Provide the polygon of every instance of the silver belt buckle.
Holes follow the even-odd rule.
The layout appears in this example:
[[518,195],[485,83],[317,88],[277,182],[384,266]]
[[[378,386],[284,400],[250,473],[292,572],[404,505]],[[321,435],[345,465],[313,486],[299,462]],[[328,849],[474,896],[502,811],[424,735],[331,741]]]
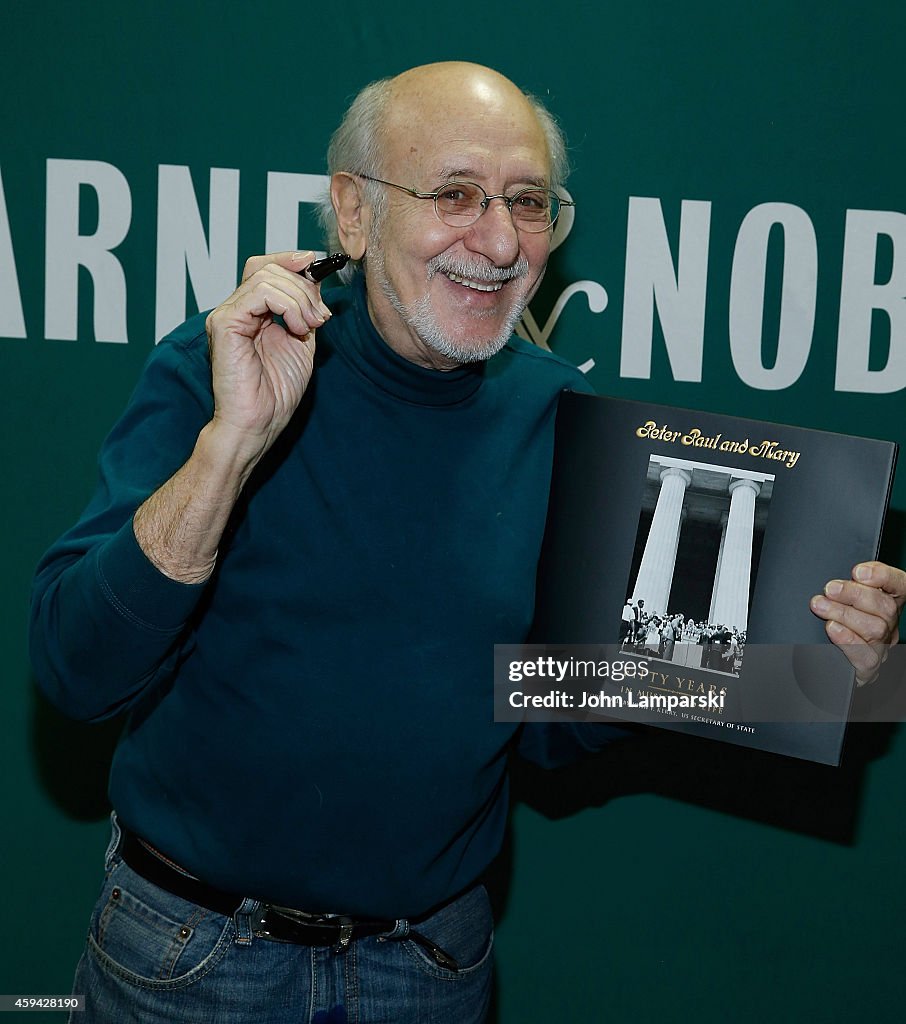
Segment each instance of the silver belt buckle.
[[339,918],[340,934],[337,944],[333,947],[335,952],[343,952],[348,946],[352,938],[354,927],[352,922],[347,918]]

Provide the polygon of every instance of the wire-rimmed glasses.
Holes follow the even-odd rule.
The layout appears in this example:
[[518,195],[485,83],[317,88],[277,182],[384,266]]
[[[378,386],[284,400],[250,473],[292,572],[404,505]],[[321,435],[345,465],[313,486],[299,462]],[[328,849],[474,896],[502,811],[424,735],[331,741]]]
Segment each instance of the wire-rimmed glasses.
[[477,221],[488,208],[491,200],[498,199],[503,201],[510,212],[515,228],[529,232],[540,232],[548,230],[556,220],[562,207],[575,205],[574,201],[561,198],[553,190],[534,186],[522,189],[510,196],[504,194],[490,195],[477,183],[465,181],[449,181],[435,191],[424,192],[366,174],[358,174],[360,178],[395,188],[416,198],[432,200],[437,217],[443,222],[454,227],[466,227]]

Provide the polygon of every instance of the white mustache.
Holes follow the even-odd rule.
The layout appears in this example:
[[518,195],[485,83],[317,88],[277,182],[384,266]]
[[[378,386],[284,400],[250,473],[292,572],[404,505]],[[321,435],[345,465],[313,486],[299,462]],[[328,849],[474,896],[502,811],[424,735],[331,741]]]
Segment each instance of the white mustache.
[[510,267],[499,267],[484,262],[472,262],[444,254],[440,254],[427,262],[428,281],[438,272],[447,274],[452,273],[462,278],[483,282],[504,282],[526,276],[528,272],[528,261],[523,255]]

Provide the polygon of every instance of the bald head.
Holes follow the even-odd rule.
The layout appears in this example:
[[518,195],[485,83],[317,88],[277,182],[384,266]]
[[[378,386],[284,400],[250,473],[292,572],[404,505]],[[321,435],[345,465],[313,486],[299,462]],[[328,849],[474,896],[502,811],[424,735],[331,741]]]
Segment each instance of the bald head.
[[387,80],[393,89],[419,89],[455,88],[473,83],[477,85],[484,84],[489,88],[512,92],[521,97],[523,93],[512,81],[493,69],[476,63],[463,61],[445,61],[426,64],[409,69]]
[[526,95],[511,81],[492,69],[476,64],[461,62],[445,62],[420,66],[404,72],[389,81],[385,111],[384,128],[389,138],[393,138],[417,125],[429,125],[433,129],[458,119],[472,111],[479,129],[482,118],[504,118],[513,123],[520,119],[534,126],[541,146],[548,148],[546,137],[535,108]]

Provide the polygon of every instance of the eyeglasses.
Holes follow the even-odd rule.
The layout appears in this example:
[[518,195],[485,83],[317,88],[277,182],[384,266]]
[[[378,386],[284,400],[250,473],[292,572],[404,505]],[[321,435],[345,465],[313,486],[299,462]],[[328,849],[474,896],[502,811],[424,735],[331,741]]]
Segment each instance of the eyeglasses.
[[433,200],[436,215],[442,222],[455,227],[464,227],[476,222],[487,209],[492,199],[501,199],[505,204],[517,229],[529,232],[541,232],[549,229],[556,220],[562,207],[576,205],[573,201],[561,198],[552,190],[536,187],[525,188],[510,196],[502,194],[489,196],[481,186],[473,182],[451,181],[432,192],[423,192],[365,174],[358,174],[361,178],[395,188],[416,198]]

